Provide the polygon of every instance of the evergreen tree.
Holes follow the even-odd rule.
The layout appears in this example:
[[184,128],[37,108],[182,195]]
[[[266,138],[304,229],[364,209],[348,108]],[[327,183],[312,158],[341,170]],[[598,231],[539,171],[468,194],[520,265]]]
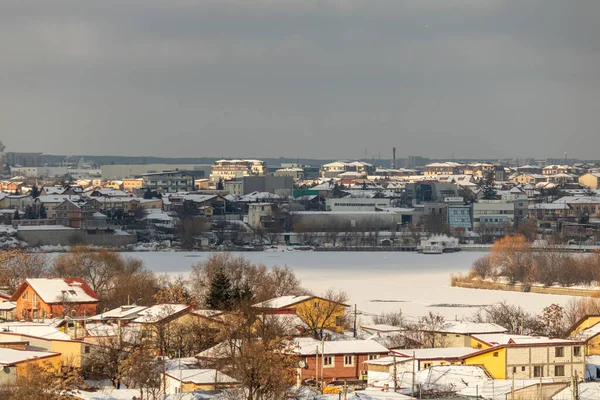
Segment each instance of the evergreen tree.
[[490,169],[486,174],[481,183],[481,189],[483,192],[483,200],[494,200],[498,197],[494,187],[495,181],[495,171]]
[[31,190],[31,195],[34,199],[39,197],[40,195],[40,191],[36,184],[34,185]]
[[231,280],[223,270],[224,269],[219,269],[210,281],[210,287],[205,299],[205,305],[209,308],[219,310],[229,310],[233,308],[236,294],[232,286]]
[[47,213],[44,204],[41,204],[39,210],[39,218],[42,219],[46,219],[47,217]]
[[151,190],[149,189],[151,188],[147,188],[147,189],[143,196],[144,199],[151,199],[153,198],[153,194]]
[[217,184],[217,185],[216,189],[219,190],[224,190],[224,183],[222,178],[220,178]]

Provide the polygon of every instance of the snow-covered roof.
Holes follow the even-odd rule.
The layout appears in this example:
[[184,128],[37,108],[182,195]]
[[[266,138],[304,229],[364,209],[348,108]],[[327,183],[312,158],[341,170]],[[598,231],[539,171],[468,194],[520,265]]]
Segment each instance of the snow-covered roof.
[[425,167],[457,167],[462,166],[462,164],[454,162],[439,162],[435,163],[431,163],[426,165]]
[[276,309],[285,308],[298,303],[303,302],[312,298],[314,296],[304,295],[302,296],[283,296],[275,298],[253,305],[253,307],[264,308],[272,308]]
[[493,346],[502,345],[558,345],[562,344],[564,345],[581,343],[577,340],[571,340],[551,338],[540,336],[516,335],[497,333],[493,334],[480,334],[472,335],[472,337],[483,342]]
[[553,203],[558,204],[600,204],[600,197],[596,196],[564,196],[554,201]]
[[10,366],[32,359],[49,357],[54,356],[60,356],[60,353],[56,353],[39,351],[27,351],[17,350],[6,348],[0,348],[0,365]]
[[[578,388],[577,392],[579,400],[597,400],[600,396],[600,382],[581,382],[578,384]],[[573,392],[571,387],[567,387],[552,397],[552,400],[569,400],[573,399]]]
[[586,329],[582,330],[571,336],[568,338],[575,340],[584,340],[586,341],[591,338],[599,334],[600,334],[600,323],[597,323],[592,326]]
[[201,385],[203,384],[226,383],[237,383],[237,380],[225,374],[214,369],[176,369],[167,371],[166,374],[170,377],[185,383],[192,383]]
[[93,321],[97,320],[116,319],[126,319],[133,318],[148,307],[145,306],[123,306],[101,313],[87,319]]
[[350,340],[330,341],[320,342],[322,341],[303,338],[295,340],[297,347],[296,352],[302,356],[315,355],[318,347],[320,355],[322,351],[321,344],[323,343],[324,349],[323,353],[326,355],[349,354],[377,354],[388,353],[388,348],[373,340]]
[[276,194],[268,192],[258,192],[256,191],[239,197],[238,200],[240,202],[255,202],[260,200],[271,199],[281,199],[282,197]]
[[419,360],[442,359],[450,359],[459,358],[478,351],[480,350],[468,347],[452,347],[448,348],[434,348],[412,349],[403,349],[391,350],[395,353],[403,357],[407,357],[412,358],[414,353],[414,358]]
[[188,309],[192,309],[190,305],[182,304],[176,304],[166,303],[162,304],[155,305],[146,309],[141,312],[139,317],[133,320],[133,322],[140,323],[155,323],[175,315]]
[[6,323],[0,323],[0,334],[3,332],[15,333],[29,336],[51,340],[72,340],[68,335],[56,328],[46,324],[27,322],[23,323],[19,322],[8,322]]
[[438,332],[446,333],[465,334],[465,335],[474,334],[495,333],[499,333],[506,332],[507,329],[497,324],[491,323],[460,322],[456,322],[452,321],[445,324]]
[[4,302],[0,302],[0,311],[10,311],[16,308],[16,303],[8,301],[2,301]]
[[[60,303],[64,302],[75,303],[89,303],[98,302],[98,296],[81,278],[35,278],[33,279],[26,279],[26,283],[32,288],[45,303]],[[22,290],[18,290],[19,295]]]
[[391,325],[383,324],[371,324],[369,325],[363,325],[362,324],[361,329],[369,331],[380,332],[396,332],[401,331],[404,329],[403,328]]
[[40,196],[37,198],[40,203],[48,204],[51,203],[56,203],[58,204],[64,202],[65,200],[78,201],[81,199],[80,196],[76,195],[43,195],[45,196]]

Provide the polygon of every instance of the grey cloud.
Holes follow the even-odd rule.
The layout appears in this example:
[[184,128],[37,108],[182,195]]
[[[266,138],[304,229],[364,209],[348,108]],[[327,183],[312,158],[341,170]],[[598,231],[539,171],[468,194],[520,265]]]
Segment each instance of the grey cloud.
[[105,0],[101,2],[8,0],[0,4],[0,47],[2,63],[0,102],[5,144],[12,149],[64,153],[185,156],[256,156],[359,157],[367,146],[370,153],[389,157],[389,147],[396,145],[401,155],[422,154],[437,157],[463,157],[558,156],[564,151],[582,158],[598,158],[591,143],[597,143],[600,50],[595,19],[600,13],[600,2],[577,0],[480,1],[476,0],[372,0],[368,1],[236,0],[207,1]]

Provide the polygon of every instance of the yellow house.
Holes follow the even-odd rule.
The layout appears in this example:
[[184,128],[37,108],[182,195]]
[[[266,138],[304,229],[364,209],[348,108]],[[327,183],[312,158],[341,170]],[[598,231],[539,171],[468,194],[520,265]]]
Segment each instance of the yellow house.
[[[140,312],[138,317],[133,320],[131,324],[141,326],[141,338],[156,338],[161,332],[166,333],[164,336],[167,340],[171,337],[168,333],[174,326],[174,324],[183,324],[198,317],[191,314],[192,306],[184,304],[179,304],[163,303],[147,308]],[[160,349],[156,350],[160,353]]]
[[496,334],[473,335],[472,340],[473,347],[482,350],[465,356],[460,359],[467,365],[479,365],[485,368],[494,379],[527,379],[549,377],[557,381],[569,381],[573,375],[581,379],[585,379],[585,349],[584,342],[576,340],[553,339],[545,337],[536,337],[520,335]]
[[253,307],[270,314],[295,314],[306,323],[309,327],[313,328],[317,327],[341,333],[344,332],[344,323],[345,309],[348,305],[312,295],[304,295],[302,296],[282,296],[263,302],[254,305]]
[[91,352],[91,345],[78,340],[74,340],[47,338],[19,333],[7,332],[0,332],[0,343],[7,343],[13,341],[27,342],[26,350],[35,351],[45,351],[59,354],[62,365],[74,367],[78,368],[82,367],[85,356]]
[[591,189],[596,189],[600,188],[599,184],[600,182],[600,173],[588,173],[579,177],[578,180],[579,184],[580,184],[587,187]]
[[58,372],[60,371],[60,354],[56,353],[37,351],[24,351],[7,348],[0,348],[0,368],[2,368],[2,373],[0,373],[0,385],[4,386],[12,384],[20,377],[24,377],[28,375],[30,366],[38,366],[45,369],[52,369]]
[[569,331],[569,338],[575,340],[581,340],[585,341],[587,355],[600,355],[600,315],[587,315],[575,323]]
[[239,385],[238,381],[231,377],[215,369],[180,369],[178,370],[170,370],[165,373],[166,389],[166,394],[179,393],[188,393],[197,390],[219,390],[219,389],[235,387]]

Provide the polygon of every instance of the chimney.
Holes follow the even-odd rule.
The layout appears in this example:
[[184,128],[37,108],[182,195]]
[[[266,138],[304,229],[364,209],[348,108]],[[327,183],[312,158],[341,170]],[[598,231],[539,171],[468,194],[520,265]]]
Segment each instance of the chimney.
[[393,156],[391,164],[391,169],[396,169],[396,149],[397,148],[393,147]]

